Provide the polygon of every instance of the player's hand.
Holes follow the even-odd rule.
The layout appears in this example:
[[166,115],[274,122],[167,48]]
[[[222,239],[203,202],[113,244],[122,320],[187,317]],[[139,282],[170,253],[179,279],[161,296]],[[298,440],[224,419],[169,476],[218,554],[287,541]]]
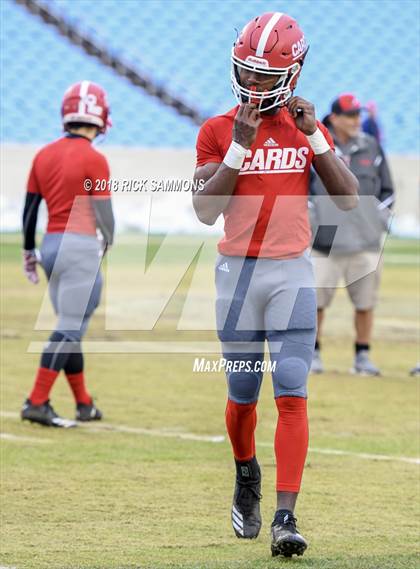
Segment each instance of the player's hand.
[[260,113],[256,108],[256,105],[251,103],[242,103],[239,108],[234,121],[233,132],[233,140],[245,148],[250,148],[255,140],[257,135],[258,128],[262,121]]
[[297,128],[306,135],[311,135],[316,131],[317,127],[315,112],[315,108],[313,104],[300,97],[294,96],[289,101],[287,104],[288,111],[294,120]]
[[39,277],[37,273],[37,267],[36,267],[38,260],[35,250],[23,250],[23,267],[25,275],[31,283],[36,284],[39,282]]

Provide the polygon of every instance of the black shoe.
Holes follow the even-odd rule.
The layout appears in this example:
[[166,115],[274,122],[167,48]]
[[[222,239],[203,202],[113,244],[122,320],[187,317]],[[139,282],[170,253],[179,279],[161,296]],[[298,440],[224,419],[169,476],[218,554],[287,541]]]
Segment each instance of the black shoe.
[[308,544],[302,536],[297,530],[296,525],[296,519],[291,511],[287,510],[278,510],[275,515],[274,519],[271,526],[271,535],[272,539],[271,546],[272,556],[282,555],[285,557],[290,557],[294,554],[301,556],[307,548]]
[[237,473],[232,509],[231,518],[233,528],[237,537],[247,539],[252,539],[258,536],[262,523],[260,511],[261,489],[261,472],[255,456],[250,462],[243,462],[235,461]]
[[45,403],[38,405],[33,405],[31,401],[27,399],[24,404],[21,411],[21,416],[22,420],[28,420],[46,426],[53,427],[68,428],[75,427],[77,424],[73,421],[62,418],[55,412],[48,399]]
[[102,419],[102,412],[96,407],[93,402],[89,404],[78,403],[76,410],[76,421],[86,422],[100,420]]

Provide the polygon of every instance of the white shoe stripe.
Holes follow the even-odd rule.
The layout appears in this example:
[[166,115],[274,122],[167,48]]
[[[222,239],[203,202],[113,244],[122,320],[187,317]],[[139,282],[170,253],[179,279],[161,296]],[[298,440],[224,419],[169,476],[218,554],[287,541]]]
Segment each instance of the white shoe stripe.
[[232,523],[232,524],[235,530],[236,529],[243,537],[244,533],[243,528],[239,527],[233,520]]
[[239,519],[236,514],[232,511],[232,521],[236,521],[240,526],[243,526],[243,520]]
[[240,520],[243,520],[243,515],[239,512],[235,506],[236,505],[232,505],[232,512],[233,512],[237,515]]
[[77,423],[74,421],[68,419],[64,419],[60,417],[57,417],[52,419],[52,424],[60,426],[58,427],[68,428],[72,428],[77,427]]

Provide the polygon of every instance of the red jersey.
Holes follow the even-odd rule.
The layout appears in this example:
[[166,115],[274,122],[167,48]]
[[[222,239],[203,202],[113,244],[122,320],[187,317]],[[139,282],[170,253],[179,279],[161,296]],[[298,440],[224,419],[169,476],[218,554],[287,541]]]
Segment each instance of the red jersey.
[[[281,258],[290,258],[300,256],[310,243],[311,234],[307,208],[310,173],[310,169],[314,154],[306,137],[296,126],[287,109],[283,107],[273,116],[262,116],[263,120],[259,127],[255,142],[248,151],[239,175],[233,195],[223,214],[225,235],[218,245],[219,252],[224,255]],[[202,125],[197,140],[197,166],[202,166],[207,163],[221,163],[232,141],[233,122],[239,107],[237,106],[225,114],[211,118]],[[332,138],[325,126],[317,121],[319,127],[333,150],[334,146]]]
[[[30,173],[26,192],[39,194],[45,199],[48,211],[48,220],[47,233],[60,233],[69,232],[96,235],[96,224],[91,199],[111,199],[107,182],[105,191],[95,191],[96,186],[96,180],[109,180],[109,169],[107,161],[103,155],[93,148],[90,141],[83,137],[70,135],[62,138],[42,148],[35,156]],[[85,187],[85,180],[91,180],[91,189],[86,192]]]

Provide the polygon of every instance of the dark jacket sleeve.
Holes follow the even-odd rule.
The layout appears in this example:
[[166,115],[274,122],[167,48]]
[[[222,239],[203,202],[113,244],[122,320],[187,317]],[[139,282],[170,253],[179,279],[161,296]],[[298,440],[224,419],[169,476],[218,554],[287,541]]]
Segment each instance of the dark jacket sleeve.
[[23,214],[23,248],[26,250],[31,250],[35,248],[35,236],[38,213],[39,208],[42,198],[41,194],[27,192]]
[[383,206],[384,207],[392,208],[395,198],[394,191],[394,187],[391,176],[387,160],[383,150],[379,145],[378,161],[381,157],[380,163],[378,167],[378,173],[380,180],[381,185],[379,199]]
[[107,246],[111,246],[113,244],[115,223],[114,218],[111,199],[97,199],[93,198],[92,201],[96,220],[96,224],[102,234],[104,240]]

